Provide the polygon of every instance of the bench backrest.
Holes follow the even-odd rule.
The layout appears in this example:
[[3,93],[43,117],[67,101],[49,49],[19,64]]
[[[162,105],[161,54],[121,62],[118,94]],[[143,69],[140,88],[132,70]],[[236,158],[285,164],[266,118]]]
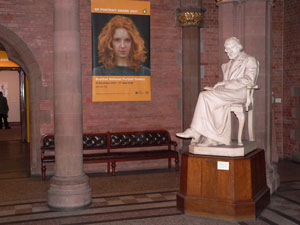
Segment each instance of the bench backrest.
[[47,134],[49,135],[44,135],[41,140],[41,149],[44,150],[54,150],[55,146],[54,145],[54,135],[52,134]]
[[[169,132],[166,130],[155,130],[151,131],[139,131],[129,132],[97,133],[83,134],[83,150],[96,149],[107,149],[107,150],[119,148],[145,147],[164,146],[168,146],[169,149],[171,149],[171,140]],[[41,140],[41,149],[42,151],[46,150],[50,150],[54,151],[55,145],[54,143],[55,139],[53,134],[49,134],[43,136]]]
[[170,141],[171,141],[169,132],[165,130],[154,130],[152,131],[148,131],[126,132],[117,132],[109,133],[110,147],[112,149],[120,148],[141,147],[165,146],[170,146]]
[[108,142],[107,133],[96,133],[92,134],[84,134],[83,137],[83,149],[106,149],[108,145]]
[[[108,143],[107,133],[92,133],[88,134],[84,134],[82,139],[83,143],[83,149],[87,150],[88,149],[107,149]],[[55,146],[54,142],[55,140],[54,135],[52,134],[47,134],[49,135],[45,135],[42,137],[41,150],[54,150]]]

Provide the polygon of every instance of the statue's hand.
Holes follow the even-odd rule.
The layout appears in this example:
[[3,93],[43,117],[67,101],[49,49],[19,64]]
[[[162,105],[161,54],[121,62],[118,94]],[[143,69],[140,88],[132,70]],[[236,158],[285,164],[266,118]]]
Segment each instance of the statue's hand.
[[215,89],[219,86],[224,86],[226,84],[224,83],[226,82],[223,81],[219,82],[214,85],[214,89]]
[[204,87],[204,90],[208,90],[207,91],[215,89],[212,87]]
[[220,85],[214,88],[214,89],[219,91],[223,91],[225,89],[225,85]]

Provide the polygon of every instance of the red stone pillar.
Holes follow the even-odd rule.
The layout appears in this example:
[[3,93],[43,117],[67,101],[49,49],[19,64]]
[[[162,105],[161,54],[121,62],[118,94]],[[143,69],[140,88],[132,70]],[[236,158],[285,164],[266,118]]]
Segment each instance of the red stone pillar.
[[79,0],[54,0],[54,84],[54,111],[55,133],[55,152],[56,164],[55,175],[51,178],[50,188],[48,192],[48,203],[49,207],[60,210],[68,210],[80,208],[90,205],[91,201],[91,190],[88,183],[88,178],[83,171],[82,146],[82,110],[81,87],[81,73],[80,50],[80,27]]
[[[272,113],[271,103],[272,99],[271,76],[271,47],[272,39],[271,16],[273,0],[217,0],[217,4],[219,12],[219,40],[221,45],[228,38],[234,36],[240,39],[246,52],[259,60],[260,64],[260,71],[258,79],[259,90],[255,92],[255,103],[254,118],[256,139],[258,147],[264,149],[266,153],[267,180],[271,193],[275,191],[279,185],[279,177],[276,170],[276,167],[272,161]],[[228,60],[224,52],[224,48],[220,48],[219,53],[219,59],[220,65]]]
[[[192,1],[188,0],[181,0],[181,8],[177,10],[178,23],[182,28],[182,100],[183,104],[182,108],[183,130],[184,130],[190,127],[201,86],[200,83],[201,79],[200,74],[200,27],[203,21],[203,14],[205,10],[201,8],[201,1],[195,0]],[[185,148],[190,144],[190,140],[183,142]]]

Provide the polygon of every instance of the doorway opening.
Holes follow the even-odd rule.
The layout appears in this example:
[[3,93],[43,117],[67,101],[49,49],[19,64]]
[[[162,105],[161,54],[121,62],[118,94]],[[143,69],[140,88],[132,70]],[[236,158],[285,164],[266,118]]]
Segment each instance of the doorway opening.
[[9,60],[6,52],[3,46],[0,43],[0,90],[5,98],[7,99],[9,109],[7,118],[10,129],[1,129],[0,132],[0,173],[0,178],[3,179],[28,176],[30,173],[30,157],[29,140],[28,107],[28,84],[26,75],[19,65]]
[[28,83],[27,78],[24,72],[19,65],[9,60],[6,52],[3,46],[0,43],[0,90],[3,94],[3,95],[7,100],[9,108],[8,116],[8,120],[10,127],[14,129],[1,132],[0,141],[17,140],[22,140],[22,142],[29,142],[29,126],[28,107],[29,103],[28,98]]

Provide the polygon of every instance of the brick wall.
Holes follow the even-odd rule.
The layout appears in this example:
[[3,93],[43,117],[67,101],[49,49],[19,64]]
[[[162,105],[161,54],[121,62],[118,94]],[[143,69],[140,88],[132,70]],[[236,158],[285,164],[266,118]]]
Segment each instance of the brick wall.
[[[152,101],[148,102],[129,102],[95,103],[91,102],[92,94],[92,85],[91,76],[92,72],[91,47],[91,27],[90,0],[80,0],[81,47],[83,114],[83,128],[84,132],[92,132],[112,130],[124,130],[147,129],[164,128],[170,130],[173,135],[179,130],[181,130],[180,105],[179,99],[180,93],[181,57],[181,28],[176,25],[175,11],[179,6],[175,4],[173,0],[166,0],[162,1],[156,0],[151,2],[151,78]],[[14,0],[8,1],[2,0],[0,6],[0,23],[10,29],[23,39],[35,55],[42,72],[42,93],[40,105],[41,117],[41,134],[54,132],[52,92],[53,87],[53,1],[26,0],[22,1],[18,0]]]
[[[273,114],[274,119],[273,123],[275,132],[275,142],[273,141],[276,145],[272,146],[276,148],[279,157],[283,157],[283,106],[282,102],[283,98],[283,88],[282,84],[283,80],[283,23],[284,15],[283,8],[284,6],[283,1],[276,1],[274,6],[272,9],[272,86],[273,96],[278,100],[272,104]],[[279,99],[282,99],[280,104]]]
[[[91,100],[91,53],[90,7],[87,0],[81,0],[81,30],[83,89],[83,97],[84,131],[128,130],[164,128],[168,129],[173,135],[181,129],[181,120],[180,116],[181,112],[179,99],[181,92],[180,86],[181,80],[181,28],[176,25],[176,10],[179,6],[176,1],[168,0],[163,1],[155,0],[151,0],[151,78],[152,102],[125,102],[103,103],[93,103]],[[218,81],[219,64],[216,60],[218,57],[218,25],[217,8],[215,2],[210,0],[203,0],[203,7],[207,9],[205,16],[205,23],[201,30],[203,49],[201,56],[201,63],[204,67],[205,75],[201,82],[203,86],[210,86]]]
[[42,99],[40,108],[41,112],[41,130],[43,133],[52,129],[53,125],[53,103],[51,94],[47,95],[48,86],[52,91],[53,83],[53,7],[53,0],[42,0],[44,1],[36,0],[0,0],[0,24],[18,35],[27,45],[34,55],[42,73],[42,77],[41,77],[43,86],[40,98]]
[[[83,116],[83,132],[91,132],[113,130],[127,130],[165,128],[171,131],[172,136],[181,129],[181,104],[180,99],[181,89],[181,28],[176,25],[175,11],[179,6],[180,1],[168,0],[151,0],[151,66],[152,102],[130,102],[92,103],[91,58],[91,27],[90,0],[80,0],[81,51]],[[273,103],[276,132],[276,146],[280,157],[289,157],[290,151],[297,149],[297,142],[295,136],[298,122],[295,114],[298,98],[292,95],[292,88],[299,87],[300,80],[299,75],[299,30],[299,0],[277,0],[273,9],[272,55],[273,59],[272,66],[272,79],[273,91],[276,98],[282,98],[282,103]],[[36,58],[42,73],[42,93],[40,105],[41,117],[41,134],[53,132],[53,102],[52,98],[53,84],[53,0],[0,0],[0,24],[15,32],[28,46]],[[218,8],[213,0],[202,0],[203,7],[206,8],[204,24],[201,30],[202,51],[201,56],[202,75],[201,86],[211,86],[219,80],[220,65],[217,61],[219,47],[223,48],[223,43],[218,43]]]
[[295,89],[300,86],[300,16],[300,5],[298,0],[284,0],[284,18],[283,51],[283,147],[284,145],[283,153],[283,157],[290,157],[291,151],[297,150],[298,139],[299,138],[295,136],[298,124],[297,117],[298,107],[298,102],[299,94],[296,93]]
[[202,45],[201,60],[202,74],[201,86],[202,88],[206,86],[212,86],[219,81],[220,65],[218,61],[218,55],[219,47],[223,47],[223,44],[219,45],[218,16],[218,9],[215,1],[207,0],[202,0],[203,8],[206,9],[203,28],[201,28],[201,39]]
[[178,7],[173,0],[158,1],[160,0],[151,1],[151,28],[150,32],[151,38],[151,82],[152,100],[148,102],[92,102],[92,84],[91,35],[91,30],[90,7],[89,0],[81,0],[81,48],[82,70],[83,118],[83,128],[84,132],[135,130],[163,128],[168,129],[173,135],[181,129],[181,121],[180,114],[181,110],[179,106],[181,66],[181,28],[176,26],[175,13]]

